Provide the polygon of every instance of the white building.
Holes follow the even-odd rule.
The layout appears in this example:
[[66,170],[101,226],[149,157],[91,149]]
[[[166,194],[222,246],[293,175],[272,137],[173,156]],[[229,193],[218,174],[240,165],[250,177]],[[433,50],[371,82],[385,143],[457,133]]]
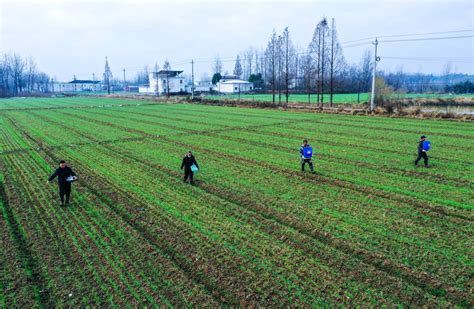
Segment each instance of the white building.
[[180,75],[184,71],[162,70],[158,72],[153,72],[149,73],[149,85],[147,86],[139,87],[139,93],[152,94],[158,95],[182,93],[186,91],[186,87],[185,78]]
[[55,83],[54,86],[54,92],[91,92],[100,91],[101,87],[99,81],[85,80],[78,80],[76,79],[70,82],[60,83]]
[[217,85],[217,91],[221,92],[222,93],[230,93],[228,94],[237,93],[241,93],[253,91],[254,87],[253,83],[244,80],[238,79],[221,79]]
[[195,82],[194,91],[199,93],[208,93],[213,91],[214,90],[214,86],[211,81],[198,81],[200,82]]

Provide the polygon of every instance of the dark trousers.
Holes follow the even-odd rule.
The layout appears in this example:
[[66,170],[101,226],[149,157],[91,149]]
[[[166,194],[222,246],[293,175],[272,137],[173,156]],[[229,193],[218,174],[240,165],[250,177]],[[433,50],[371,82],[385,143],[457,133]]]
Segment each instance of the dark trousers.
[[184,171],[184,182],[188,182],[187,181],[189,177],[189,179],[192,184],[193,180],[193,174],[194,174],[191,169],[192,168],[185,168]]
[[71,184],[70,182],[66,182],[64,183],[59,183],[59,194],[61,202],[62,203],[64,203],[64,195],[66,198],[66,203],[69,203],[71,191]]
[[422,157],[424,160],[424,165],[427,166],[428,166],[428,157],[426,152],[418,152],[418,156],[416,160],[415,159],[415,164],[416,166],[421,159]]
[[305,165],[308,164],[312,173],[314,170],[313,164],[311,160],[312,159],[301,159],[301,170],[304,171],[305,169]]

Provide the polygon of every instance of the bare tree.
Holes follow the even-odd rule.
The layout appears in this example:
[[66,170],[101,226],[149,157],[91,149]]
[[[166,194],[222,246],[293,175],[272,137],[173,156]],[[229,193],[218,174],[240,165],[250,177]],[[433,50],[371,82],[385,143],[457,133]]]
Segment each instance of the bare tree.
[[104,78],[104,83],[107,87],[107,91],[109,95],[110,93],[110,86],[111,80],[113,77],[112,73],[109,66],[107,57],[105,57],[105,68],[103,76]]
[[278,75],[277,73],[278,81],[278,101],[281,105],[282,88],[283,70],[283,56],[284,58],[283,51],[283,38],[280,34],[277,39],[276,49],[276,53],[278,70]]
[[241,77],[243,72],[242,71],[242,66],[241,64],[239,55],[237,55],[237,56],[233,72],[233,74],[239,78]]
[[243,63],[242,67],[243,75],[243,79],[248,80],[248,79],[253,72],[254,59],[255,53],[253,48],[249,47],[246,51],[242,53],[242,57]]
[[262,73],[261,67],[261,63],[258,50],[256,48],[255,50],[255,68],[254,72],[258,74],[258,73]]
[[31,93],[34,91],[34,87],[36,82],[36,76],[37,74],[36,65],[32,57],[31,57],[26,61],[25,62],[26,71],[25,78],[25,87],[27,92]]
[[44,93],[49,91],[50,89],[50,80],[48,75],[42,72],[40,72],[35,74],[35,81],[36,87],[35,87],[38,92],[40,92]]
[[328,59],[326,50],[327,48],[327,40],[329,29],[328,24],[326,18],[323,18],[317,25],[313,34],[312,39],[309,45],[309,52],[317,55],[314,59],[316,62],[315,66],[316,70],[317,98],[318,103],[322,104],[324,100],[324,81],[326,64]]
[[313,80],[312,77],[314,73],[314,62],[310,54],[308,54],[301,57],[300,66],[301,73],[302,77],[302,83],[304,88],[307,93],[308,99],[308,103],[311,103],[311,98],[312,84]]
[[297,66],[297,57],[295,49],[290,36],[288,27],[286,27],[283,32],[282,41],[282,48],[284,64],[283,68],[284,72],[283,76],[285,89],[286,103],[288,103],[289,97],[289,90],[292,79],[296,76]]
[[335,75],[339,73],[340,69],[341,71],[345,65],[345,62],[341,47],[338,38],[334,18],[333,18],[331,23],[330,38],[330,58],[329,56],[330,74],[330,106],[334,105],[333,104],[333,99],[334,89]]
[[146,64],[143,69],[135,75],[134,84],[138,85],[142,85],[149,84],[149,72],[148,67]]
[[367,92],[370,90],[372,77],[372,72],[373,60],[372,51],[368,49],[368,50],[365,51],[360,63],[359,74],[360,72],[361,87],[362,91]]
[[14,54],[8,58],[10,63],[13,81],[13,85],[14,93],[15,95],[22,92],[24,83],[23,78],[24,80],[24,76],[25,62],[21,56],[17,54]]
[[450,76],[452,69],[452,64],[451,62],[447,62],[444,67],[443,69],[443,73],[442,73],[444,80],[444,91],[447,92],[448,92],[450,83]]
[[12,96],[17,95],[25,91],[30,93],[39,92],[49,92],[49,76],[42,72],[38,72],[35,60],[31,57],[27,59],[17,54],[0,54],[0,97]]
[[211,77],[206,73],[205,72],[201,74],[200,79],[203,82],[209,82],[211,81]]
[[288,103],[289,97],[289,89],[290,69],[290,58],[289,60],[290,54],[289,46],[290,44],[290,40],[288,27],[286,27],[283,32],[283,41],[284,47],[283,45],[284,51],[284,62],[285,60],[284,69],[284,75],[285,91],[286,103]]
[[[169,61],[166,59],[163,65],[163,70],[167,71],[166,73],[166,91],[168,98],[170,95],[170,89],[169,80],[170,72],[167,72],[170,71],[172,69]],[[157,84],[158,86],[158,82],[157,80]]]
[[9,95],[10,94],[11,84],[12,74],[12,70],[10,62],[10,57],[8,57],[5,53],[2,60],[0,60],[0,96],[4,97]]
[[277,57],[276,59],[277,51],[277,35],[274,29],[264,54],[265,62],[265,77],[270,77],[270,82],[272,89],[272,102],[275,102],[276,85],[277,63]]
[[320,100],[321,108],[324,102],[325,84],[325,70],[327,66],[327,54],[328,56],[327,49],[327,41],[329,29],[328,24],[326,18],[324,18],[320,23],[321,29],[320,34],[321,32],[320,40],[321,38],[321,45],[320,43],[321,49],[320,51],[321,55],[321,67],[320,82],[321,86],[320,89],[321,93]]
[[168,71],[172,69],[169,61],[167,60],[169,59],[166,59],[163,65],[163,70],[164,70]]
[[214,74],[218,73],[221,74],[223,70],[223,65],[221,60],[219,56],[217,54],[214,59],[213,68],[213,72]]

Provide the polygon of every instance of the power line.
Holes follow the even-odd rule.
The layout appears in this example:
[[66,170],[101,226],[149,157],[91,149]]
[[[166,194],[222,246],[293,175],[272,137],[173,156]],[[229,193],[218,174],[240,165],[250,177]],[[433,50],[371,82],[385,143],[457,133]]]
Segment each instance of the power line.
[[[384,56],[380,56],[381,59],[389,59],[404,60],[425,61],[436,61],[434,62],[444,61],[462,63],[474,63],[474,57],[464,57],[459,58],[441,57],[400,57]],[[473,60],[468,60],[471,59]]]
[[[381,43],[402,42],[418,41],[437,40],[455,39],[472,38],[474,35],[465,35],[463,36],[449,36],[443,37],[421,38],[414,38],[390,40],[381,40],[377,42]],[[464,30],[460,30],[437,32],[421,33],[403,34],[379,36],[377,38],[403,37],[412,36],[427,35],[444,34],[453,33],[472,32],[474,29],[468,29]],[[358,47],[371,44],[371,37],[348,41],[341,43],[341,48],[349,48]],[[435,61],[427,58],[417,57],[381,57],[387,59],[414,60]],[[200,58],[194,59],[194,63],[211,63],[215,61],[215,57],[211,58]],[[234,55],[227,57],[219,57],[220,61],[226,63],[233,62],[237,59]],[[316,52],[305,50],[296,50],[295,55],[310,55]],[[192,59],[184,60],[174,63],[173,66],[178,66],[192,63]],[[260,59],[264,59],[271,58],[271,56],[261,56]],[[127,69],[130,71],[139,71],[144,68],[138,69]],[[455,62],[464,62],[462,61],[452,61]]]
[[[457,57],[437,56],[419,56],[417,57],[401,57],[404,58],[419,58],[424,59],[428,58],[433,59],[474,59],[474,57],[473,56],[469,56],[465,57],[466,56]],[[385,56],[382,58],[398,58],[398,56]]]
[[406,34],[388,35],[384,35],[380,36],[375,35],[371,37],[364,38],[342,42],[341,44],[353,43],[373,39],[374,37],[381,38],[399,37],[414,36],[427,35],[446,34],[455,33],[470,32],[474,31],[474,29],[468,29],[464,30],[459,30],[449,31],[437,32],[417,33]]
[[396,37],[415,36],[426,35],[445,34],[457,33],[468,32],[473,32],[474,30],[474,29],[467,29],[465,30],[446,31],[440,32],[422,33],[405,34],[395,35],[378,36],[379,38]]
[[468,35],[466,36],[458,36],[444,37],[426,38],[407,39],[391,40],[382,40],[378,42],[382,42],[385,43],[394,42],[398,42],[417,41],[438,40],[453,39],[467,38],[471,38],[474,37],[474,35]]
[[366,41],[366,42],[355,44],[341,45],[342,48],[348,48],[361,46],[371,44],[371,41]]
[[[405,39],[395,40],[382,40],[378,43],[393,42],[416,41],[435,40],[456,39],[465,38],[469,38],[474,37],[474,35],[468,35],[466,36],[456,36],[446,37],[424,38]],[[348,45],[341,44],[341,48],[349,48],[362,46],[370,44],[372,42],[366,41],[361,43],[351,44],[346,44]],[[195,63],[210,63],[215,61],[215,58],[199,58],[195,60]],[[237,57],[218,57],[223,62],[234,62]],[[306,50],[295,54],[299,55],[309,55],[315,53],[310,51]],[[455,31],[443,32],[446,33],[465,32],[471,30],[461,30]],[[189,63],[191,60],[185,62],[174,64],[175,65],[180,65]],[[396,35],[398,36],[421,35],[423,34],[408,34],[406,35]],[[355,42],[363,40],[368,40],[366,39],[362,39],[360,40],[356,40],[351,42]],[[442,32],[432,32],[432,34],[437,34]],[[262,58],[263,59],[270,58],[264,56],[260,58]],[[393,37],[391,36],[381,36],[384,37]]]

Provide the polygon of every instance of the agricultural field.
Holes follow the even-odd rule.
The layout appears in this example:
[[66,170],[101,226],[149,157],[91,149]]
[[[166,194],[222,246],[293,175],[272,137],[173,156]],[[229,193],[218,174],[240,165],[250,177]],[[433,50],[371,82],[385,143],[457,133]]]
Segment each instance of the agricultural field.
[[[359,97],[357,93],[349,93],[345,94],[333,94],[333,103],[357,104],[358,103],[363,104],[369,101],[370,96],[369,93],[359,93]],[[473,94],[458,95],[418,93],[411,93],[409,94],[404,94],[403,97],[416,99],[425,98],[447,99],[460,98],[474,98]],[[240,99],[267,102],[272,102],[272,94],[241,94]],[[290,94],[289,99],[289,103],[308,103],[308,94]],[[238,94],[228,94],[230,95],[210,96],[205,96],[206,98],[215,99],[228,99],[235,100],[240,98]],[[309,99],[311,103],[317,103],[317,95],[312,93]],[[329,94],[324,94],[324,103],[329,103]],[[281,101],[286,103],[286,98],[283,92]],[[278,103],[278,93],[276,96],[276,100]]]
[[[160,305],[173,307],[196,306],[262,306],[266,307],[379,306],[473,307],[474,303],[473,287],[474,129],[473,122],[461,122],[326,114],[182,104],[149,104],[139,101],[89,97],[85,98],[0,99],[0,167],[1,307],[128,306]],[[56,183],[45,184],[60,159],[66,159],[80,178],[73,186],[72,205],[59,207]],[[192,150],[201,168],[194,186],[182,182],[181,159],[187,150]],[[417,142],[422,133],[432,142],[431,168],[413,168]],[[305,137],[315,149],[315,174],[300,172],[298,149]]]

